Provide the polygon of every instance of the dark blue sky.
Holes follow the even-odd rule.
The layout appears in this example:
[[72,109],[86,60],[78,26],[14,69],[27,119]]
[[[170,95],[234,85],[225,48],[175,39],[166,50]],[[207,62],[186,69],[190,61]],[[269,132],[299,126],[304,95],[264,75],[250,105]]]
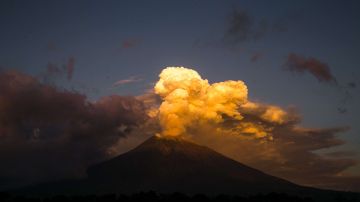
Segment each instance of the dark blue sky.
[[[85,93],[91,101],[110,94],[137,95],[152,87],[162,69],[167,66],[183,66],[195,69],[205,78],[212,82],[227,80],[242,80],[248,85],[250,98],[257,101],[284,106],[295,106],[303,116],[303,125],[311,127],[325,127],[348,126],[352,129],[341,136],[347,143],[343,148],[360,152],[360,128],[359,124],[360,102],[359,90],[360,76],[359,60],[360,54],[360,2],[354,1],[183,1],[65,1],[2,1],[0,5],[0,68],[5,69],[14,68],[39,77],[44,74],[49,63],[59,66],[66,64],[70,56],[75,59],[73,78],[69,81],[64,77],[51,77],[49,81],[68,89],[74,89]],[[283,65],[289,53],[294,53],[307,57],[312,57],[327,64],[338,83],[338,86],[319,81],[308,72],[301,75],[289,71],[285,71]],[[261,22],[266,22],[267,27],[258,38],[249,38],[230,44],[223,41],[231,22],[230,17],[234,10],[244,11],[251,20],[253,27],[261,26]],[[134,76],[142,80],[114,87],[113,83]],[[255,55],[260,55],[256,62],[250,59]],[[348,88],[349,82],[358,87]],[[352,97],[343,101],[348,94]]]

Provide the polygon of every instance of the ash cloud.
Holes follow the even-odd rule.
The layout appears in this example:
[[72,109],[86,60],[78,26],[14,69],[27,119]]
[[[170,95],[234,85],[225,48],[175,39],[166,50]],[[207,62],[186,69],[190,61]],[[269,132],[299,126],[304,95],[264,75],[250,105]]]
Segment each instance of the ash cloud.
[[[209,84],[208,80],[204,79],[194,70],[182,67],[167,67],[159,74],[159,80],[154,87],[155,93],[159,95],[163,100],[159,108],[159,120],[163,130],[161,136],[185,136],[189,135],[189,129],[210,123],[217,124],[223,122],[223,116],[230,117],[235,120],[242,120],[241,114],[237,111],[238,105],[247,101],[247,88],[243,81],[227,81]],[[255,138],[264,136],[261,134],[254,134]]]
[[[347,173],[347,169],[359,163],[351,156],[334,156],[330,158],[326,155],[316,153],[320,150],[332,149],[347,143],[337,136],[348,131],[350,127],[314,128],[301,127],[301,116],[294,107],[284,108],[279,106],[251,101],[247,97],[248,89],[243,81],[227,81],[211,84],[194,70],[181,67],[168,67],[161,72],[159,80],[155,86],[155,93],[160,95],[163,100],[159,108],[158,116],[162,130],[161,135],[165,137],[172,136],[179,136],[190,139],[202,145],[208,146],[232,158],[270,174],[287,179],[299,184],[327,188],[347,190],[358,190],[360,176],[354,176]],[[352,186],[343,186],[347,183]]]
[[[220,93],[224,89],[236,92],[236,85],[227,85],[234,82],[221,82],[213,87],[195,72],[183,71],[192,75],[195,79],[190,79],[173,95],[169,97],[169,90],[175,90],[170,78],[163,75],[163,83],[158,85],[158,89],[137,97],[107,96],[95,102],[89,102],[84,95],[75,92],[63,90],[41,83],[34,77],[15,71],[1,71],[0,76],[0,149],[0,178],[6,178],[12,186],[43,181],[73,177],[81,177],[89,165],[113,156],[130,149],[157,132],[166,131],[171,135],[176,135],[184,129],[191,139],[199,144],[208,146],[240,162],[261,170],[267,173],[287,179],[300,184],[326,188],[346,190],[359,190],[360,177],[347,173],[347,169],[358,163],[349,151],[337,151],[335,154],[333,148],[347,143],[337,136],[351,129],[347,127],[319,128],[301,127],[301,116],[294,107],[284,108],[279,106],[251,101],[245,94],[245,84],[236,81],[244,95],[236,99],[218,99],[228,93]],[[191,122],[183,122],[185,128],[174,128],[176,133],[161,124],[159,108],[164,103],[156,93],[163,94],[169,103],[186,94],[185,89],[198,99],[187,99],[199,107],[190,109],[177,104],[179,110],[171,111],[165,104],[164,109],[176,114],[185,112],[184,116],[190,118]],[[204,91],[199,92],[193,83],[202,84],[207,88],[211,87],[214,94],[207,102],[223,102],[223,105],[212,104],[216,113],[206,114],[212,119],[201,120],[205,114],[200,112],[206,106],[199,103],[199,99]],[[165,116],[165,120],[171,120],[172,116]],[[192,115],[195,110],[199,115]],[[333,149],[327,154],[326,149]]]
[[43,181],[73,177],[80,177],[85,173],[85,169],[91,164],[109,158],[109,149],[121,139],[128,137],[132,132],[137,130],[148,118],[145,105],[140,99],[115,95],[104,97],[95,102],[89,102],[85,96],[76,92],[59,89],[42,83],[32,76],[17,71],[9,70],[0,72],[0,163],[0,175],[9,179],[18,179],[14,186]]
[[[347,169],[357,165],[358,161],[354,159],[354,154],[350,155],[348,151],[330,152],[323,154],[316,153],[320,150],[324,151],[347,143],[337,136],[342,133],[346,132],[351,128],[345,127],[321,128],[307,128],[301,126],[301,116],[294,108],[285,109],[279,108],[284,112],[281,121],[270,121],[264,116],[269,109],[277,106],[259,103],[252,103],[256,105],[251,107],[244,105],[238,108],[243,117],[243,124],[247,123],[252,124],[252,128],[259,128],[266,132],[272,136],[272,140],[260,141],[253,139],[248,139],[240,138],[235,132],[225,136],[219,133],[213,133],[212,127],[207,128],[200,132],[194,138],[196,142],[206,145],[220,152],[241,162],[261,170],[267,173],[284,178],[299,184],[324,188],[343,190],[358,190],[360,177],[351,175],[347,173]],[[224,131],[233,131],[234,123],[223,124]]]
[[290,53],[287,57],[286,61],[283,65],[285,70],[291,71],[291,72],[303,74],[304,73],[308,73],[315,77],[319,82],[337,84],[337,81],[335,77],[332,73],[330,69],[329,65],[313,57],[306,57],[298,54],[292,53]]

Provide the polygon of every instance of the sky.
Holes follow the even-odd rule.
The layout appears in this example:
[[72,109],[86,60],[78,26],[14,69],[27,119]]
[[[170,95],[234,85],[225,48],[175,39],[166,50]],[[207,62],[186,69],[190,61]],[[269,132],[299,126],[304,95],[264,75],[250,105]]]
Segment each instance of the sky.
[[[327,131],[326,137],[337,140],[333,143],[310,151],[320,156],[332,155],[342,159],[345,166],[333,176],[344,175],[352,179],[360,174],[360,166],[356,164],[360,159],[360,129],[358,116],[360,108],[357,104],[360,100],[359,90],[360,72],[358,59],[360,55],[360,3],[356,1],[210,1],[200,0],[186,1],[39,1],[5,1],[0,2],[0,79],[0,102],[1,121],[0,136],[11,142],[0,151],[0,159],[9,165],[2,170],[0,188],[52,179],[62,176],[81,175],[84,166],[106,158],[114,141],[118,143],[115,155],[144,139],[146,135],[134,135],[146,118],[142,101],[134,98],[148,95],[158,80],[161,70],[169,66],[182,66],[196,70],[202,77],[213,83],[229,80],[241,80],[246,84],[250,100],[266,108],[273,105],[285,109],[295,110],[301,120],[296,120],[296,126]],[[81,151],[78,158],[85,159],[83,164],[57,170],[39,160],[54,157],[65,158],[61,149]],[[63,138],[59,128],[68,134],[72,132],[80,135],[69,138],[77,140],[61,144],[50,138],[43,141],[40,146],[30,141],[28,133],[36,137],[43,133],[50,133]],[[238,147],[231,151],[223,150],[215,145],[211,146],[238,160],[248,161],[251,165],[266,169],[278,175],[280,171],[263,167],[265,161],[258,163],[237,155]],[[34,151],[31,157],[41,169],[33,168],[29,171],[24,171],[18,167],[31,164],[31,160],[24,161],[23,151]],[[300,183],[328,187],[330,183],[303,181],[290,174],[282,176]],[[345,190],[356,190],[347,181],[334,188]],[[58,145],[58,149],[47,156],[42,153],[53,144]],[[87,120],[88,128],[80,124],[78,120]],[[121,140],[111,131],[115,128],[120,134]],[[12,173],[13,168],[18,168],[23,174]],[[110,134],[98,137],[96,132]],[[91,110],[87,109],[89,102],[93,105]],[[15,134],[16,138],[8,138],[9,134]],[[93,148],[87,152],[82,152],[86,148]],[[90,138],[86,137],[85,133],[91,133]],[[75,157],[70,162],[78,162]],[[321,138],[317,141],[327,142]],[[15,116],[15,112],[23,115]]]

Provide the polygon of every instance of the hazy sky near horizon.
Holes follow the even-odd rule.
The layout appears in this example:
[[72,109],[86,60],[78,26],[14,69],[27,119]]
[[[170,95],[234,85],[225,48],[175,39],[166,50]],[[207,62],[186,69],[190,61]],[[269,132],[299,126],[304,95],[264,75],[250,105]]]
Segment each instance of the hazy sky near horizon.
[[[302,116],[302,125],[315,128],[350,127],[348,131],[337,134],[347,143],[338,147],[332,148],[332,151],[343,150],[356,152],[355,158],[360,160],[360,118],[360,97],[359,93],[360,77],[359,59],[360,55],[360,1],[268,1],[264,0],[250,1],[207,1],[203,0],[169,1],[69,1],[13,1],[5,0],[0,3],[0,70],[14,69],[37,77],[47,83],[85,94],[90,101],[95,101],[104,96],[114,95],[139,95],[152,88],[163,68],[169,66],[182,66],[194,69],[211,83],[227,80],[243,80],[249,89],[249,98],[258,102],[278,105],[283,107],[294,106]],[[359,175],[359,165],[350,171]]]

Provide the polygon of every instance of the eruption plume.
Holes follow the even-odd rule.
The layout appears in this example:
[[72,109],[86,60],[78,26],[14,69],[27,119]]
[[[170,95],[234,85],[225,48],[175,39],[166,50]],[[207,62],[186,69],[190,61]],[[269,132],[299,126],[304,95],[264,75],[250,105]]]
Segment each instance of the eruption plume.
[[[248,133],[253,133],[260,134],[261,138],[267,135],[261,128],[252,124],[240,122],[243,118],[239,110],[240,106],[248,103],[247,97],[248,93],[247,87],[243,81],[235,81],[231,80],[217,83],[209,84],[208,80],[204,79],[194,70],[182,67],[167,67],[161,72],[159,81],[155,84],[155,93],[159,95],[163,100],[159,110],[160,124],[163,130],[161,136],[175,136],[188,135],[187,133],[196,127],[208,125],[222,126],[225,122],[234,121],[237,123],[236,129]],[[216,129],[225,131],[220,127]]]

